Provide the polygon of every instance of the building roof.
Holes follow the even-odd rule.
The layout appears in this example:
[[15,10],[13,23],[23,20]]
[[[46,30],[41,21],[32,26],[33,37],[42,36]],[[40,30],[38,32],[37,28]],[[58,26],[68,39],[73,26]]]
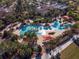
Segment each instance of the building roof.
[[42,3],[38,4],[37,9],[36,7],[36,12],[43,13],[41,14],[45,13],[44,14],[48,12],[49,12],[49,10],[57,9],[62,10],[66,9],[67,8],[69,7],[65,4],[63,4],[55,2],[55,3],[50,4],[46,4]]

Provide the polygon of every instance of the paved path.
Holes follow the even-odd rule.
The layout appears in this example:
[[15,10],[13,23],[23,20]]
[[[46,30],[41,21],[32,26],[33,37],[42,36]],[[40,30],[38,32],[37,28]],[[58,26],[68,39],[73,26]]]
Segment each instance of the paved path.
[[13,23],[9,25],[4,29],[0,32],[2,33],[6,30],[10,30],[10,27],[12,27],[12,25],[17,24],[21,24],[18,22],[14,22],[16,23]]
[[[73,43],[73,42],[72,38],[73,39],[72,37],[69,41],[57,47],[53,50],[51,51],[51,55],[48,54],[44,53],[43,54],[41,59],[50,59],[51,57],[52,56],[50,55],[56,56],[56,54],[60,53],[65,49],[71,44]],[[34,57],[33,59],[35,59]]]
[[73,43],[73,39],[72,41],[73,38],[71,38],[68,42],[64,43],[64,44],[57,47],[53,50],[52,49],[51,54],[55,56],[57,53],[60,53],[65,49],[71,44]]
[[42,59],[50,59],[52,55],[55,56],[59,53],[60,53],[65,49],[72,43],[73,43],[72,37],[68,42],[64,43],[64,44],[57,47],[53,50],[51,51],[51,55],[43,53],[45,54],[42,55]]
[[[50,59],[52,55],[55,56],[59,53],[60,53],[65,49],[71,44],[73,43],[73,37],[75,39],[77,39],[79,36],[79,35],[74,35],[69,41],[55,48],[55,49],[51,51],[51,55],[47,54],[44,52],[41,59]],[[75,38],[75,37],[76,37],[77,38]],[[34,59],[35,59],[35,58],[34,57]]]

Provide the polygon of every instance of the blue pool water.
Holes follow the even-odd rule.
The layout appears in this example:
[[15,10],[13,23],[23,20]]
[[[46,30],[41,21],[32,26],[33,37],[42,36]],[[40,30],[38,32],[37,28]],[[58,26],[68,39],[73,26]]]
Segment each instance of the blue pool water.
[[62,24],[58,21],[54,21],[51,26],[43,26],[38,24],[38,25],[33,24],[27,25],[28,24],[24,25],[21,25],[20,28],[20,35],[22,36],[27,32],[34,31],[35,29],[36,33],[38,32],[36,30],[40,31],[41,30],[51,30],[55,29],[59,30],[63,30],[70,27],[71,25],[72,24],[68,24],[60,25]]

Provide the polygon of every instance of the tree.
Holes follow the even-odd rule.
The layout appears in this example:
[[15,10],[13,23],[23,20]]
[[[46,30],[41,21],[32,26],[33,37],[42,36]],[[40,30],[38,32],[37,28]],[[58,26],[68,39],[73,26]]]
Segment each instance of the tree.
[[79,21],[79,14],[77,13],[75,13],[75,18],[74,16],[75,21]]
[[2,20],[0,20],[0,30],[3,26],[4,28],[4,24]]
[[[23,45],[17,42],[18,41],[15,42],[9,41],[5,41],[1,43],[0,46],[0,52],[3,56],[6,52],[8,56],[6,59],[8,58],[9,59],[15,58],[16,55],[17,57],[17,55],[22,58],[27,57],[25,56],[30,56],[31,58],[32,52],[32,48],[27,45]],[[5,56],[6,56],[6,55],[5,54]]]
[[79,33],[79,23],[75,24],[74,24],[72,28],[74,31],[73,32]]
[[26,32],[25,35],[26,36],[31,40],[34,38],[38,39],[37,38],[37,37],[36,33],[32,31],[33,32]]
[[79,32],[79,22],[75,24],[72,28],[73,32],[72,30],[73,34],[75,34],[76,38],[77,39],[73,38],[74,42],[78,47],[79,45],[79,36],[78,38]]
[[15,7],[15,14],[20,15],[18,16],[22,16],[22,13],[27,10],[28,5],[27,7],[27,1],[25,0],[17,0],[16,3],[17,3]]
[[18,21],[17,20],[15,16],[13,15],[9,15],[5,17],[5,21],[11,23]]
[[36,33],[34,32],[27,32],[26,34],[25,32],[26,39],[28,43],[29,46],[33,48],[35,45],[36,43],[37,45],[37,38],[38,40]]
[[12,35],[13,37],[12,30],[8,31],[5,30],[3,34],[2,40],[3,39],[5,38],[6,39],[11,39]]
[[22,1],[21,0],[17,0],[16,9],[15,10],[16,14],[21,14],[23,10],[22,5]]

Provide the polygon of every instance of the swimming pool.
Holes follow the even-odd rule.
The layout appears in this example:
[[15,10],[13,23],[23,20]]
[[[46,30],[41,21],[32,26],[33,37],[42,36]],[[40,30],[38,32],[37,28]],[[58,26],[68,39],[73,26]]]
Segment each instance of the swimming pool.
[[[33,31],[34,32],[35,30],[36,34],[43,34],[44,31],[45,30],[63,30],[67,28],[71,27],[71,24],[66,24],[60,25],[62,24],[58,21],[55,21],[51,23],[51,26],[43,26],[39,24],[38,25],[36,24],[31,24],[27,25],[29,24],[21,25],[20,28],[20,35],[23,36],[25,36],[23,35],[27,32],[29,32]],[[41,30],[42,32],[40,32]],[[42,30],[43,30],[43,31],[42,31]]]

